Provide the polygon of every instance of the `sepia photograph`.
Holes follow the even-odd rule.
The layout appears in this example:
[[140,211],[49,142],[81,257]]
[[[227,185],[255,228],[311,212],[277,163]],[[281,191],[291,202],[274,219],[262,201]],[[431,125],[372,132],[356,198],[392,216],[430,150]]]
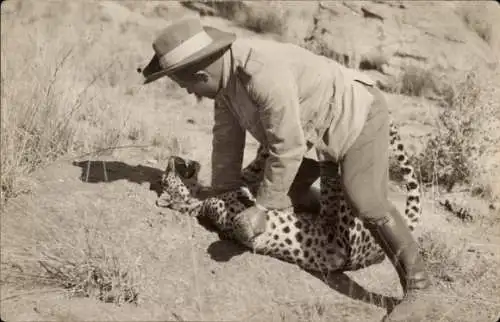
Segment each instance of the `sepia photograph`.
[[492,0],[472,1],[367,0],[295,1],[6,0],[1,2],[0,157],[0,321],[125,321],[496,322],[500,317],[500,2]]

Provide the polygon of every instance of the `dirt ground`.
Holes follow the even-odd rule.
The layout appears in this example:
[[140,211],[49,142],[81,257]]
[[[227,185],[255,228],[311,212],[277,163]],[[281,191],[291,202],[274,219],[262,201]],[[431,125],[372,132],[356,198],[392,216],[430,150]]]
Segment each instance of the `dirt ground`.
[[[15,214],[19,222],[13,223],[3,217],[2,229],[18,229],[16,233],[26,235],[30,229],[36,230],[21,218],[44,217],[48,221],[59,221],[64,224],[71,217],[85,218],[85,222],[105,222],[108,234],[125,234],[127,238],[119,240],[134,256],[143,269],[141,305],[125,304],[119,306],[94,299],[66,297],[60,288],[6,284],[2,284],[2,318],[7,321],[28,320],[88,321],[105,320],[125,321],[172,320],[226,321],[233,320],[260,321],[377,321],[385,314],[384,303],[401,296],[395,271],[388,262],[358,271],[331,276],[327,281],[311,275],[295,266],[275,259],[250,253],[232,242],[219,240],[218,235],[207,230],[194,219],[184,217],[174,212],[154,207],[156,193],[149,188],[163,170],[159,165],[148,165],[148,152],[136,152],[96,159],[84,158],[74,165],[70,162],[59,162],[40,172],[31,195],[11,200],[5,212],[11,215]],[[445,212],[429,196],[425,200],[423,215],[423,227],[417,231],[417,235],[432,231],[438,234],[450,249],[442,251],[460,250],[458,265],[442,276],[433,276],[436,286],[428,296],[430,301],[438,301],[446,307],[445,315],[436,317],[435,321],[494,321],[499,311],[499,279],[497,267],[500,259],[498,225],[491,227],[488,222],[465,225]],[[399,209],[404,208],[404,193],[394,186],[390,197]],[[16,240],[4,240],[11,232],[2,232],[3,251],[9,249]],[[208,136],[201,131],[197,131],[200,138]]]
[[[165,166],[165,156],[177,154],[200,162],[202,183],[209,184],[212,116],[211,102],[205,101],[198,105],[178,89],[170,89],[169,95],[161,96],[162,86],[142,90],[133,84],[131,75],[119,91],[124,92],[132,86],[137,96],[129,96],[134,109],[132,116],[144,123],[146,128],[178,134],[161,143],[115,150],[108,153],[66,156],[30,175],[30,192],[11,199],[6,203],[1,215],[1,267],[0,314],[3,321],[144,321],[161,320],[184,321],[379,321],[385,314],[387,306],[402,295],[395,271],[388,261],[362,270],[323,277],[312,275],[291,264],[268,257],[250,253],[233,242],[220,240],[217,233],[208,230],[196,220],[155,206],[156,193],[152,188]],[[429,302],[440,304],[443,309],[439,315],[430,316],[428,321],[496,321],[500,316],[500,223],[497,209],[490,209],[487,202],[464,196],[486,211],[474,213],[474,221],[464,222],[441,206],[433,188],[425,192],[421,227],[415,232],[428,252],[428,264],[435,285],[427,295]],[[64,259],[84,267],[93,259],[100,258],[104,270],[108,267],[129,274],[138,299],[133,303],[107,303],[96,297],[70,296],[59,279],[49,279],[41,273],[41,263],[50,262],[51,258]],[[419,149],[423,137],[432,130],[432,121],[437,110],[436,102],[388,93],[392,117],[401,128],[403,139],[411,152]],[[152,7],[131,2],[102,2],[99,13],[111,16],[114,24],[129,20],[140,27],[151,26],[157,17],[148,10]],[[405,190],[391,183],[390,198],[401,211],[405,207]],[[219,18],[205,17],[208,23],[227,27],[254,38],[258,35]],[[251,161],[257,144],[249,137],[244,163]],[[176,7],[169,12],[187,13],[188,9]],[[149,58],[150,44],[140,50]],[[156,15],[164,4],[157,5]],[[150,35],[142,40],[150,42]]]

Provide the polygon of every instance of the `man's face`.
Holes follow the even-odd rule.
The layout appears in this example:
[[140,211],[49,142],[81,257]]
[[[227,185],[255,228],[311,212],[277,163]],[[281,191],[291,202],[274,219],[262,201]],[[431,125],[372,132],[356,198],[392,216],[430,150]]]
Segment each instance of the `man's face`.
[[212,77],[207,72],[203,71],[198,71],[194,73],[188,73],[184,72],[175,74],[170,76],[171,79],[175,81],[178,85],[186,90],[190,94],[194,94],[199,102],[204,97],[210,98],[214,98],[217,89]]

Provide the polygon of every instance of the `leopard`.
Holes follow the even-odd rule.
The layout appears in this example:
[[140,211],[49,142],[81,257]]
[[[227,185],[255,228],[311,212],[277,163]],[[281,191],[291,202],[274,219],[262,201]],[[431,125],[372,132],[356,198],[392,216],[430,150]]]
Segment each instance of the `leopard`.
[[[195,196],[200,190],[198,175],[200,168],[199,162],[175,156],[171,156],[161,179],[161,192],[157,200],[157,206],[171,209],[192,217],[204,218],[214,225],[222,238],[236,241],[255,253],[274,257],[280,260],[294,264],[308,271],[323,273],[357,270],[381,263],[387,256],[375,240],[370,231],[356,215],[348,203],[341,184],[340,168],[338,163],[328,162],[320,162],[320,173],[327,169],[331,172],[332,167],[337,167],[339,175],[320,176],[320,212],[315,214],[297,210],[293,208],[266,210],[266,227],[264,232],[251,240],[242,240],[235,218],[242,210],[255,205],[254,188],[262,178],[266,160],[270,153],[261,145],[252,161],[242,171],[241,177],[244,183],[237,189],[201,199]],[[390,147],[399,167],[406,185],[407,195],[404,216],[407,226],[413,231],[419,225],[421,216],[420,186],[408,157],[396,126],[390,123]]]

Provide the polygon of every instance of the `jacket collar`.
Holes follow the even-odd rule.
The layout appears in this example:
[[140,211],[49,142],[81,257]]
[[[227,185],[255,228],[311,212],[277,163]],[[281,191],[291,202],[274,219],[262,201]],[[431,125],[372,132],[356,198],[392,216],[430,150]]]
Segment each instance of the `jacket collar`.
[[[221,85],[217,94],[216,97],[221,96],[227,96],[229,91],[234,77],[238,77],[239,80],[246,84],[250,80],[251,76],[246,72],[247,65],[253,53],[253,48],[248,48],[244,47],[242,48],[238,47],[238,43],[234,42],[225,53],[222,58],[222,66]],[[235,57],[235,52],[236,50],[236,54],[241,56]]]
[[233,71],[234,63],[234,58],[232,46],[231,46],[222,57],[222,71],[221,76],[220,87],[218,92],[216,95],[217,98],[220,95],[224,95],[225,92],[227,88],[228,83]]

